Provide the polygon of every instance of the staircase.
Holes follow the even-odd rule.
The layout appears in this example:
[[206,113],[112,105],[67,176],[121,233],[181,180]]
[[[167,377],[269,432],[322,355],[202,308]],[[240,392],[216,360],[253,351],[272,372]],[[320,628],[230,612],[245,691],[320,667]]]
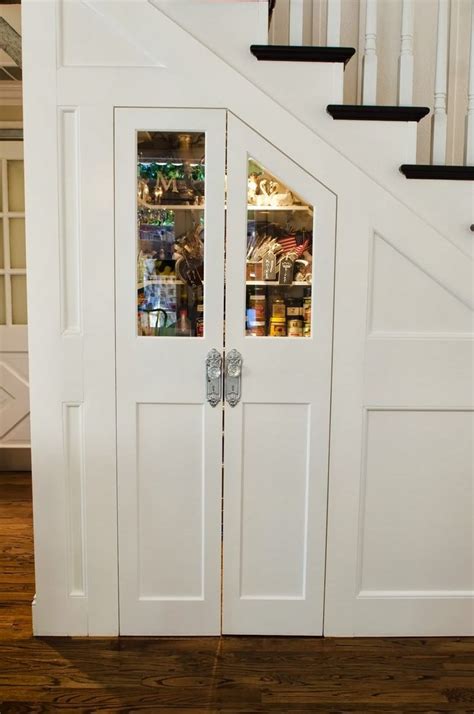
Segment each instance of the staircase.
[[[374,103],[348,106],[343,103],[345,69],[358,59],[354,48],[336,46],[268,45],[268,18],[266,2],[250,2],[212,3],[190,2],[172,3],[167,0],[150,0],[154,5],[276,102],[303,125],[383,187],[468,256],[473,254],[472,233],[470,226],[474,223],[472,182],[474,175],[473,166],[417,165],[417,122],[429,120],[428,107],[398,106],[378,106]],[[294,40],[303,33],[295,31],[293,22],[293,35]],[[314,166],[314,175],[318,176],[318,169]]]
[[[252,45],[249,50],[259,61],[300,62],[342,62],[345,67],[350,59],[355,53],[355,48],[298,46],[260,45]],[[429,107],[374,105],[359,105],[329,104],[326,111],[334,120],[351,121],[367,121],[418,122],[430,113]],[[474,166],[460,166],[402,164],[399,169],[407,179],[450,180],[474,180]]]

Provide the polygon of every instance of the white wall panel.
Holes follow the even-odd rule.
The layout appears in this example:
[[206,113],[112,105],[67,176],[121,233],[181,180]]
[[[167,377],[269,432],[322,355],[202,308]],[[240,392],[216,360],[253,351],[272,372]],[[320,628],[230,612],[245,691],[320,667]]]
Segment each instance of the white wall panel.
[[57,9],[59,27],[58,40],[58,49],[59,61],[61,65],[70,67],[79,66],[105,67],[122,66],[130,66],[141,67],[158,65],[147,52],[145,46],[129,42],[121,27],[108,21],[101,15],[88,6],[83,0],[58,0]]
[[64,334],[69,335],[79,334],[81,330],[81,317],[80,248],[80,232],[79,209],[80,200],[79,187],[79,141],[78,132],[79,112],[78,108],[59,108],[59,180],[60,202],[59,207],[61,271],[61,310],[62,330]]
[[64,477],[66,482],[68,527],[68,587],[70,596],[86,596],[85,573],[84,489],[84,445],[83,408],[82,404],[65,404],[63,408],[63,424],[66,465]]
[[361,498],[359,591],[382,594],[393,591],[394,595],[405,592],[474,591],[472,488],[473,447],[472,438],[474,423],[473,413],[469,411],[375,410],[367,413],[366,457],[363,478],[364,487]]
[[421,335],[428,333],[442,333],[447,335],[459,333],[470,334],[473,326],[473,314],[471,309],[447,288],[435,280],[422,266],[417,264],[379,236],[375,234],[373,248],[373,281],[371,301],[370,333],[414,333]]

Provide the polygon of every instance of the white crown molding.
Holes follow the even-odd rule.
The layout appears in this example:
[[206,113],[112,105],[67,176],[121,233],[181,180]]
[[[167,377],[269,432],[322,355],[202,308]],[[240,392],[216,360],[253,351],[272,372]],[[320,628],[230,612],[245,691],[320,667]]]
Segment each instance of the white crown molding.
[[22,105],[22,83],[17,81],[0,81],[0,105],[8,106],[15,105]]

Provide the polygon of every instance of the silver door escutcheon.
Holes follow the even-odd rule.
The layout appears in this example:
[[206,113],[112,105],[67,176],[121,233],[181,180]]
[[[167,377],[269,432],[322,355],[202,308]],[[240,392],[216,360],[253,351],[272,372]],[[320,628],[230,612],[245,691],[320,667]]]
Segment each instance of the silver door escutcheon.
[[228,403],[231,407],[235,407],[241,399],[241,379],[243,359],[241,355],[237,350],[233,349],[226,356],[225,392],[225,396]]
[[222,391],[222,356],[216,349],[212,349],[208,354],[206,358],[206,386],[207,400],[212,407],[215,407],[221,401]]

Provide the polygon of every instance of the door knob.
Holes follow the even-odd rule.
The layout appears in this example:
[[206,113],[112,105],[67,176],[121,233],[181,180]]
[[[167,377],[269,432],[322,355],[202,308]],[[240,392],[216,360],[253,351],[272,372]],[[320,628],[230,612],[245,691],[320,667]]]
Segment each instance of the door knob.
[[216,349],[212,349],[208,354],[206,358],[206,386],[207,400],[212,407],[214,407],[221,401],[222,393],[222,356]]
[[241,355],[237,350],[233,349],[226,356],[225,392],[226,400],[231,407],[235,407],[241,399],[241,379],[243,359]]

